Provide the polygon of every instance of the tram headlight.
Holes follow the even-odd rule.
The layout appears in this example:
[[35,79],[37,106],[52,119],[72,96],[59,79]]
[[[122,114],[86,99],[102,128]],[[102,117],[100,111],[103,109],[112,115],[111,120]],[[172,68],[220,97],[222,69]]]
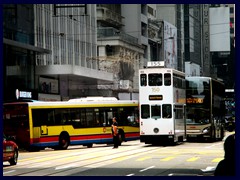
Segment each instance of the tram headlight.
[[154,133],[158,133],[159,131],[159,129],[157,128],[155,128],[153,129]]
[[205,134],[209,133],[210,131],[210,127],[207,127],[203,129],[202,133]]

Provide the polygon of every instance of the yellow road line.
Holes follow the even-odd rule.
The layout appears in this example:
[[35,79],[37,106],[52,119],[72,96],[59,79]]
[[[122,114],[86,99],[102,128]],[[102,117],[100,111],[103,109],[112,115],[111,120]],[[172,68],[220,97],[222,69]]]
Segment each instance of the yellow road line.
[[167,157],[163,159],[159,160],[162,161],[169,161],[175,158],[176,157],[170,156],[172,157]]
[[147,159],[148,159],[152,158],[150,156],[146,156],[146,157],[139,158],[135,161],[143,161]]
[[195,161],[199,159],[199,157],[193,157],[188,159],[187,158],[187,162],[191,162]]
[[122,161],[128,159],[128,157],[121,157],[117,158],[114,158],[113,161]]
[[217,163],[221,161],[223,158],[216,158],[211,161],[212,162],[217,162]]

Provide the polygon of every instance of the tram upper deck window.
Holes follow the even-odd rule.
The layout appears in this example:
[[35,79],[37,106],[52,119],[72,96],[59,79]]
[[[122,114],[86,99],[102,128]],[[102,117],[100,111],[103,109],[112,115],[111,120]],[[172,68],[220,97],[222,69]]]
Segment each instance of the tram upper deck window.
[[153,74],[149,74],[148,76],[149,82],[149,86],[161,86],[162,84],[162,74],[158,74],[154,73]]
[[142,86],[146,86],[147,84],[147,78],[146,74],[141,74],[140,77],[140,85]]
[[165,73],[164,76],[164,85],[167,86],[171,86],[171,74],[169,73]]

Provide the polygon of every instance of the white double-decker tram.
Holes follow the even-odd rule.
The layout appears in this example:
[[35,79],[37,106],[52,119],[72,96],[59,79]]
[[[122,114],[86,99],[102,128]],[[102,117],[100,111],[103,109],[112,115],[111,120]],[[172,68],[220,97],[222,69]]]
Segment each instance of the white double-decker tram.
[[161,144],[181,142],[186,140],[186,133],[185,110],[186,97],[185,88],[185,74],[182,72],[174,69],[161,67],[161,62],[149,62],[147,68],[139,70],[139,93],[140,115],[140,141],[146,144]]

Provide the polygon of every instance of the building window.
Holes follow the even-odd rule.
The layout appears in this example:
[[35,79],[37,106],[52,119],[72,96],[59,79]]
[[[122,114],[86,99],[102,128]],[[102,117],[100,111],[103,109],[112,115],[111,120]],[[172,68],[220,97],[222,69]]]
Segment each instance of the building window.
[[152,15],[153,17],[154,15],[154,9],[148,6],[148,13]]

